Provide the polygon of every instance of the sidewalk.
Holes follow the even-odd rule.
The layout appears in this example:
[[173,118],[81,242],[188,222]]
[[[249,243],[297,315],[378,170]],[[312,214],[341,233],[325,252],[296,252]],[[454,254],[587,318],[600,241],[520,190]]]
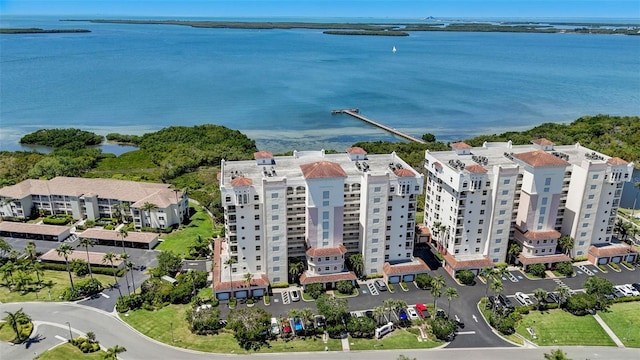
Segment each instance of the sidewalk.
[[619,348],[625,348],[624,344],[621,341],[615,334],[611,329],[601,318],[598,314],[593,315],[596,320],[605,331],[608,335],[615,343]]

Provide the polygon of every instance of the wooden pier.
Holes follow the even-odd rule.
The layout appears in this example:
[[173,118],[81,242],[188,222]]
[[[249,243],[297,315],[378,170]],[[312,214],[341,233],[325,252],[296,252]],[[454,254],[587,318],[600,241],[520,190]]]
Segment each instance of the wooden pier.
[[331,113],[332,115],[339,114],[346,114],[368,123],[386,131],[394,135],[401,137],[410,141],[413,141],[421,144],[425,144],[427,143],[423,140],[404,133],[394,128],[392,128],[376,121],[359,114],[359,108],[353,108],[351,109],[344,109],[332,110]]

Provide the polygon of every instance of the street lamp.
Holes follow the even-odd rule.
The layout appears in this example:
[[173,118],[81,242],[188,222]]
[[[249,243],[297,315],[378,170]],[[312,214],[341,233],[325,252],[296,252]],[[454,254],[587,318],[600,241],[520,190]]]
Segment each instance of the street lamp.
[[69,340],[72,340],[73,337],[71,328],[70,323],[71,322],[64,322],[68,325],[69,331]]

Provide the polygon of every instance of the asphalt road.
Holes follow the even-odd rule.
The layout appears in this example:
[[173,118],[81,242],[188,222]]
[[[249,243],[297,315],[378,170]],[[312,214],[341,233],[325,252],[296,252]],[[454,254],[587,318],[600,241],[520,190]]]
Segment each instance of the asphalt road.
[[[0,304],[0,312],[13,311],[22,308],[38,325],[33,336],[39,338],[27,344],[12,346],[5,342],[0,343],[0,353],[3,359],[22,360],[33,359],[34,353],[39,354],[45,349],[61,343],[68,335],[68,321],[75,336],[91,331],[95,332],[97,338],[104,347],[111,347],[117,344],[126,347],[127,351],[119,355],[119,359],[182,359],[186,360],[197,359],[218,359],[237,358],[238,355],[204,353],[176,348],[155,341],[140,334],[118,319],[115,315],[81,305],[65,303],[34,303]],[[434,358],[441,360],[449,360],[469,358],[476,360],[510,359],[527,360],[542,360],[544,352],[549,352],[552,348],[537,348],[533,349],[517,348],[473,348],[469,349],[394,350],[357,351],[349,352],[334,352],[253,354],[252,357],[271,359],[298,360],[301,356],[309,360],[337,358],[359,360],[396,360],[400,354],[419,359]],[[597,359],[626,360],[640,357],[640,349],[624,349],[613,347],[562,347],[572,359]]]

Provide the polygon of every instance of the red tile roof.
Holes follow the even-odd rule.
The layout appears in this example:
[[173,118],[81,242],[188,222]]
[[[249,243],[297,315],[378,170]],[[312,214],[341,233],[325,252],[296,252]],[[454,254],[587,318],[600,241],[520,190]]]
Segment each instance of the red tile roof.
[[399,177],[414,177],[415,175],[411,170],[404,168],[394,171],[394,173],[395,175]]
[[351,147],[346,150],[348,154],[362,154],[366,155],[367,153],[365,150],[360,147]]
[[232,178],[231,185],[235,187],[246,186],[251,186],[253,182],[251,179],[244,177],[240,176],[242,177],[237,177],[233,179]]
[[532,166],[537,167],[548,167],[563,166],[567,166],[570,164],[568,162],[562,159],[542,150],[537,150],[535,151],[527,152],[523,153],[513,154],[513,158],[514,157]]
[[306,179],[319,178],[348,177],[346,173],[339,164],[328,161],[319,161],[313,163],[300,165],[303,174]]
[[532,143],[543,146],[552,146],[556,144],[545,138],[540,138],[531,141]]
[[344,255],[347,251],[346,247],[341,244],[336,247],[322,248],[311,248],[306,251],[306,255],[315,257],[330,256]]
[[388,275],[413,274],[425,273],[431,270],[421,258],[416,258],[414,261],[391,265],[390,263],[386,262],[383,267],[383,272]]
[[488,171],[487,169],[480,165],[476,165],[470,165],[465,167],[466,170],[472,173],[487,173]]
[[483,256],[483,257],[478,259],[460,260],[457,259],[449,253],[444,254],[444,258],[448,265],[455,270],[468,269],[478,269],[489,266],[493,266],[493,262],[488,258]]
[[333,274],[321,275],[308,275],[306,271],[300,276],[300,284],[305,285],[316,283],[324,283],[341,281],[346,280],[356,280],[357,278],[354,272],[350,271],[351,272],[346,272]]
[[417,224],[418,232],[422,235],[431,235],[431,232],[429,228],[423,224],[419,224],[418,226]]
[[615,245],[599,246],[590,246],[588,252],[596,257],[608,257],[620,255],[625,255],[629,253],[635,253],[636,251],[630,246],[626,244],[613,244]]
[[455,149],[472,149],[473,147],[463,142],[458,142],[450,144],[451,147]]
[[547,231],[528,231],[524,233],[523,234],[524,237],[528,239],[534,240],[549,239],[556,239],[560,237],[561,237],[561,233],[555,230],[549,230]]
[[254,152],[254,159],[266,159],[273,158],[273,154],[271,152],[265,151]]
[[522,264],[527,265],[543,263],[556,263],[560,262],[571,261],[570,257],[564,254],[559,254],[545,255],[528,257],[521,254],[518,257],[518,259]]
[[628,165],[628,162],[618,157],[612,157],[614,158],[610,158],[607,162],[612,165]]

